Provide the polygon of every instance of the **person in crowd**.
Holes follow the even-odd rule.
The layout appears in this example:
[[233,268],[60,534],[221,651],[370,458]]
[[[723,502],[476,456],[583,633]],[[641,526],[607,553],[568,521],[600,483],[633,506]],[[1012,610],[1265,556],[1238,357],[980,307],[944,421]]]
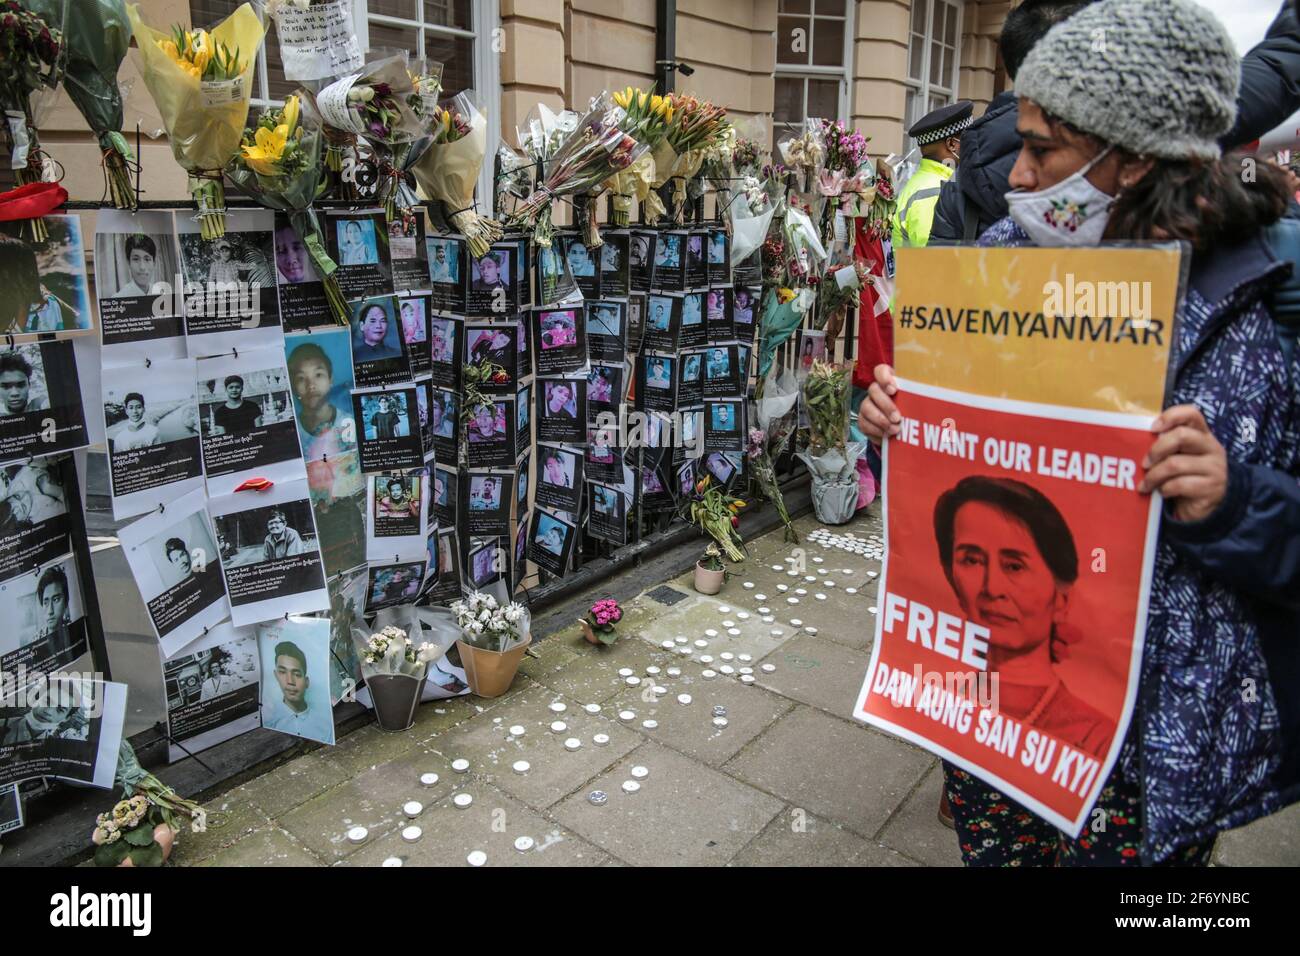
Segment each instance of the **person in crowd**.
[[[1294,600],[1300,586],[1300,463],[1294,451],[1300,430],[1295,364],[1288,361],[1266,298],[1288,271],[1263,242],[1264,230],[1284,214],[1289,198],[1281,173],[1260,163],[1253,182],[1243,182],[1238,156],[1222,157],[1221,144],[1236,126],[1240,68],[1231,40],[1214,16],[1190,0],[1099,0],[1052,27],[1027,55],[1016,74],[1017,132],[1024,143],[1010,174],[1009,214],[980,238],[981,246],[1089,246],[1104,241],[1182,240],[1192,248],[1187,294],[1179,310],[1167,407],[1156,419],[1139,491],[1164,497],[1135,717],[1097,803],[1111,825],[1071,839],[966,772],[945,763],[945,783],[964,860],[970,865],[1206,864],[1217,835],[1300,799],[1300,616]],[[874,441],[896,434],[907,406],[889,366],[878,365],[859,412],[859,427]],[[1070,224],[1046,213],[1064,204],[1081,211]],[[1108,38],[1104,61],[1090,52],[1095,35]]]
[[[961,136],[961,169],[942,187],[930,241],[948,243],[972,241],[1009,213],[1005,198],[1011,171],[1023,145],[1017,130],[1017,96],[1009,89],[995,96],[982,116],[975,120]],[[1218,141],[1223,149],[1234,149],[1259,138],[1300,109],[1300,22],[1292,6],[1284,1],[1266,35],[1242,60],[1236,119]],[[1007,14],[998,43],[1008,77],[1013,80],[1029,52],[1050,28],[1096,0],[1025,0]]]
[[968,101],[961,101],[930,112],[912,125],[908,132],[916,141],[923,157],[918,168],[898,194],[897,207],[892,222],[892,239],[894,248],[925,246],[929,240],[935,211],[942,185],[950,179],[959,161],[961,150],[960,134],[972,122],[973,104]]

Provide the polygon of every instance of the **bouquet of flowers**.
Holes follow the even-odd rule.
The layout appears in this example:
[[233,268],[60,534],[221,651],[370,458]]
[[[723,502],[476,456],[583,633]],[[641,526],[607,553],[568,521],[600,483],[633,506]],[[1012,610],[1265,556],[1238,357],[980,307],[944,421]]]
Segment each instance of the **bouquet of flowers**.
[[370,635],[360,648],[362,670],[364,677],[402,675],[421,678],[428,663],[443,655],[442,646],[426,642],[416,646],[404,629],[390,625]]
[[[121,131],[123,123],[123,105],[117,77],[131,40],[131,30],[124,0],[83,0],[63,24],[64,58],[62,82],[70,98],[99,140],[110,201],[118,208],[134,208],[135,202],[128,169],[134,157]],[[27,6],[50,22],[62,18],[65,0],[26,0]]]
[[443,203],[447,211],[447,218],[458,231],[466,236],[471,255],[477,259],[485,255],[490,245],[502,237],[501,223],[479,214],[474,210],[474,191],[486,152],[487,121],[467,93],[461,93],[448,105],[437,107],[434,112],[431,143],[414,162],[411,169],[420,190],[426,197]]
[[797,456],[808,468],[812,478],[811,487],[815,514],[826,524],[842,524],[853,517],[859,498],[859,482],[856,466],[865,449],[865,443],[848,441],[849,413],[849,392],[851,385],[851,367],[815,361],[804,384],[804,399],[810,424],[811,438],[809,446]]
[[161,114],[176,161],[189,172],[189,190],[197,203],[203,239],[210,240],[225,234],[224,190],[221,172],[239,148],[247,118],[253,68],[266,28],[250,4],[245,2],[210,32],[176,27],[167,35],[144,23],[135,3],[127,8],[142,61],[142,76]]
[[516,602],[502,605],[490,594],[474,590],[464,599],[451,603],[450,608],[462,633],[462,639],[468,644],[491,651],[504,652],[528,638],[530,624],[530,615],[526,608]]
[[[15,0],[6,0],[0,7],[0,102],[7,115],[6,131],[10,146],[10,166],[15,172],[16,183],[20,186],[43,181],[44,169],[37,137],[37,121],[32,99],[38,91],[52,89],[57,80],[55,76],[64,40],[59,29],[51,26],[35,12],[26,10]],[[43,241],[49,234],[39,219],[31,219],[30,227],[34,241]]]
[[863,284],[871,281],[869,263],[863,259],[855,259],[853,263],[829,270],[817,285],[818,303],[817,327],[825,329],[828,348],[837,338],[843,327],[848,308],[858,304]]
[[429,131],[440,116],[437,100],[441,89],[442,64],[431,63],[410,74],[413,90],[406,100],[424,132],[420,139],[386,143],[374,143],[379,169],[378,197],[385,210],[387,220],[392,222],[406,215],[419,201],[409,183],[411,167],[432,141]]
[[133,866],[159,866],[163,860],[163,848],[156,840],[154,832],[159,824],[164,824],[174,833],[179,833],[183,820],[193,819],[197,829],[204,818],[204,810],[194,801],[179,796],[175,790],[141,767],[129,741],[121,740],[115,782],[123,791],[124,800],[116,805],[111,813],[99,815],[91,841],[96,845],[95,862],[101,866],[115,866],[130,857]]
[[859,132],[847,130],[842,122],[822,120],[822,138],[824,149],[823,167],[818,170],[818,192],[834,202],[835,206],[847,209],[851,201],[856,199],[869,205],[874,198],[875,178],[868,154],[868,138]]
[[804,386],[804,399],[808,414],[811,434],[810,450],[815,457],[834,449],[843,450],[848,436],[849,392],[851,381],[850,368],[814,360]]
[[754,420],[759,427],[750,429],[746,448],[753,475],[761,493],[774,504],[784,524],[784,539],[795,543],[799,540],[789,516],[775,471],[775,464],[784,451],[796,429],[799,389],[788,372],[781,372],[779,376],[772,374],[762,380],[759,395],[755,403]]
[[743,539],[739,532],[739,512],[747,505],[744,501],[731,495],[720,485],[715,483],[709,474],[697,482],[692,497],[686,502],[685,517],[711,537],[732,562],[742,562],[745,557]]
[[98,814],[91,840],[96,848],[94,855],[95,865],[103,867],[115,867],[129,859],[134,867],[161,867],[165,861],[164,850],[155,837],[155,828],[164,821],[157,807],[142,793],[116,803],[111,812]]
[[801,192],[811,191],[818,169],[824,165],[825,157],[825,148],[823,137],[822,120],[811,118],[805,121],[803,131],[784,140],[777,145],[783,164],[799,176],[798,187]]
[[415,85],[408,69],[407,53],[380,60],[359,73],[339,79],[320,90],[315,96],[316,106],[330,132],[327,159],[333,171],[341,169],[342,150],[361,135],[373,144],[389,145],[419,138],[422,123],[412,107]]
[[629,166],[610,177],[604,185],[613,195],[611,222],[617,227],[626,227],[630,222],[630,212],[633,200],[645,202],[649,194],[655,171],[653,151],[664,138],[673,114],[672,97],[656,95],[651,91],[640,90],[629,86],[622,92],[613,94],[614,103],[625,111],[621,128],[649,148]]
[[545,247],[550,247],[554,231],[551,220],[552,203],[556,197],[591,192],[616,173],[629,167],[647,150],[647,146],[623,130],[624,110],[614,105],[607,93],[592,100],[592,106],[544,164],[545,176],[541,185],[513,211],[508,221],[512,227],[532,228],[534,241]]
[[312,204],[321,188],[322,176],[321,152],[322,134],[319,119],[311,114],[304,116],[302,100],[296,95],[289,95],[283,107],[264,111],[256,124],[245,129],[238,152],[227,167],[227,175],[237,187],[265,207],[287,212],[293,229],[304,245],[323,284],[330,309],[337,322],[347,325],[349,312],[335,276],[336,264],[326,251],[321,228]]
[[611,645],[616,642],[617,637],[615,625],[621,620],[623,613],[618,603],[615,599],[610,598],[599,601],[592,605],[584,620],[602,644]]
[[[688,181],[699,172],[708,149],[720,143],[730,125],[726,118],[726,110],[690,95],[672,94],[671,99],[673,115],[664,140],[654,152],[656,172],[652,188],[659,189],[670,181],[674,181],[673,200],[673,217],[676,224],[683,223]],[[662,203],[651,200],[647,208],[647,221],[652,223],[665,213]]]

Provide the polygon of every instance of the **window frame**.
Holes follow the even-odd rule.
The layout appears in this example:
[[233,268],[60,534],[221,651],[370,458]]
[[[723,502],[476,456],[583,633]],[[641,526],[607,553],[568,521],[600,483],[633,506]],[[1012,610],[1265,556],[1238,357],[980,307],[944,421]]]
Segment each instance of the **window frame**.
[[[805,120],[808,116],[808,80],[837,78],[839,82],[837,105],[837,115],[823,118],[843,121],[848,125],[851,120],[851,88],[855,42],[856,14],[857,0],[845,0],[844,35],[841,65],[837,67],[808,64],[784,64],[778,61],[775,66],[774,79],[797,79],[802,81],[802,102],[801,115]],[[774,108],[772,125],[774,142],[783,131],[797,129],[796,125],[776,120]],[[808,17],[814,34],[816,18],[840,20],[839,17],[815,14],[815,0],[811,0]],[[809,59],[812,55],[813,34],[809,34]],[[778,28],[782,14],[778,3]]]
[[[920,114],[913,116],[905,113],[903,118],[902,155],[910,151],[912,140],[906,130],[922,116],[931,111],[929,104],[931,97],[936,94],[946,97],[948,104],[957,102],[959,91],[963,32],[964,4],[958,0],[912,0],[908,23],[908,44],[904,82],[907,91],[912,92],[921,105]],[[938,4],[946,5],[956,12],[952,70],[946,85],[931,83],[932,54],[936,42],[942,43],[942,37],[937,41],[934,36],[934,11]],[[913,79],[910,74],[913,46],[917,35],[913,29],[913,19],[918,4],[924,4],[926,9],[922,56],[920,66],[921,80]]]

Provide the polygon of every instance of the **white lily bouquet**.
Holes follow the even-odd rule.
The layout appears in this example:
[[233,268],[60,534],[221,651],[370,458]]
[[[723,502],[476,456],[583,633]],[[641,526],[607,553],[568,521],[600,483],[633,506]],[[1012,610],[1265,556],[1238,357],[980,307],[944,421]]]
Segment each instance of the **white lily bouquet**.
[[427,664],[443,655],[443,647],[425,641],[417,646],[402,628],[390,625],[371,635],[360,648],[362,672],[364,677],[405,675],[419,678],[423,676]]
[[524,606],[516,602],[502,604],[490,594],[476,591],[470,593],[466,598],[452,603],[450,607],[466,643],[479,648],[502,653],[526,640],[530,632],[530,614]]

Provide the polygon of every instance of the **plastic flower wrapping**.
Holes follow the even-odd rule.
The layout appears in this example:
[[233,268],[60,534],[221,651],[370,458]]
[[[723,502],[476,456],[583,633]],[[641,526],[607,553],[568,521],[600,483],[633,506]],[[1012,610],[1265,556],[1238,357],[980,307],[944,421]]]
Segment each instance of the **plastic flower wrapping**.
[[441,91],[442,63],[427,62],[417,66],[410,73],[412,90],[405,100],[418,121],[420,133],[418,138],[389,143],[372,142],[379,167],[378,198],[390,222],[406,217],[420,201],[411,185],[411,168],[432,141],[430,132],[442,116],[437,100]]
[[629,226],[633,200],[643,204],[649,196],[655,172],[653,151],[666,135],[673,114],[672,97],[657,95],[650,91],[629,87],[611,97],[616,105],[625,111],[621,128],[649,148],[629,166],[610,177],[603,186],[612,193],[611,224],[620,228]]
[[326,251],[321,227],[312,205],[322,186],[323,167],[321,157],[323,136],[320,120],[298,95],[289,95],[282,108],[266,110],[242,135],[239,151],[232,159],[226,171],[232,183],[263,206],[288,213],[289,222],[307,250],[317,274],[321,278],[332,315],[341,324],[348,324],[349,313],[335,275],[337,265]]
[[472,257],[479,258],[486,254],[490,245],[502,237],[501,224],[488,216],[479,214],[475,209],[474,192],[486,153],[487,119],[477,106],[471,93],[467,91],[459,94],[448,104],[437,107],[434,112],[430,143],[410,167],[420,191],[427,198],[441,202],[446,210],[446,218],[467,239]]
[[450,609],[462,634],[462,640],[471,645],[492,651],[503,652],[527,640],[530,633],[531,616],[524,606],[516,602],[503,604],[490,594],[479,591],[473,591],[463,599],[452,603]]
[[394,625],[389,625],[361,640],[358,632],[358,648],[362,670],[364,677],[403,675],[422,678],[428,663],[442,656],[444,650],[440,645],[425,641],[417,645],[408,635],[407,631]]
[[[647,145],[623,130],[625,111],[616,105],[608,92],[592,99],[590,110],[579,119],[575,128],[560,140],[554,151],[542,159],[544,173],[543,182],[509,215],[508,224],[513,227],[532,229],[535,243],[549,248],[554,234],[551,214],[553,201],[558,197],[579,194],[598,194],[600,187],[614,174],[629,167],[647,151]],[[547,139],[541,144],[521,142],[521,146],[537,156],[549,141],[550,132],[546,132]]]
[[[688,181],[699,173],[708,150],[720,143],[730,125],[726,118],[726,110],[691,95],[671,94],[672,118],[665,138],[654,151],[656,170],[652,187],[657,190],[672,181],[673,222],[679,226],[684,222]],[[646,221],[652,225],[666,213],[662,203],[657,197],[648,199]]]
[[[81,0],[75,7],[75,15],[63,20],[64,60],[61,81],[70,98],[97,137],[101,148],[109,199],[116,208],[135,208],[134,194],[128,170],[134,156],[121,132],[123,121],[123,104],[117,76],[131,39],[131,29],[124,0]],[[26,0],[27,7],[50,22],[57,22],[63,18],[65,0]]]
[[189,174],[189,190],[198,206],[202,237],[208,241],[225,233],[225,198],[221,172],[239,149],[248,113],[253,69],[266,27],[249,2],[243,4],[209,32],[176,27],[166,34],[144,23],[136,3],[127,8],[142,61],[142,76],[160,112],[176,160]]

